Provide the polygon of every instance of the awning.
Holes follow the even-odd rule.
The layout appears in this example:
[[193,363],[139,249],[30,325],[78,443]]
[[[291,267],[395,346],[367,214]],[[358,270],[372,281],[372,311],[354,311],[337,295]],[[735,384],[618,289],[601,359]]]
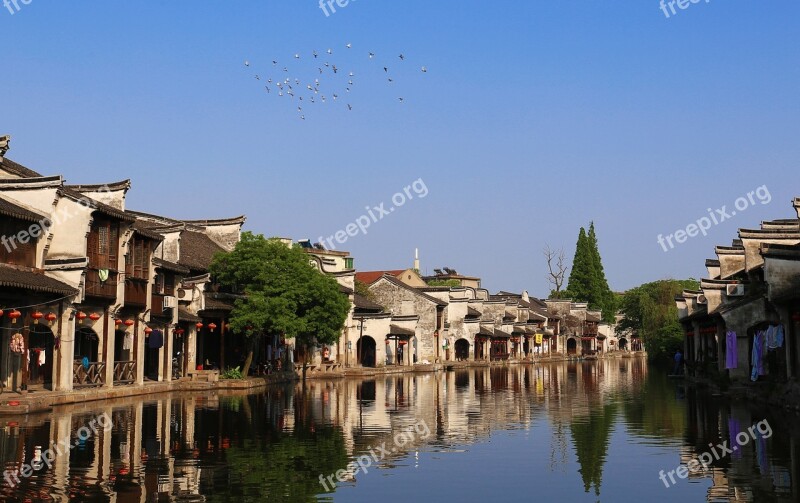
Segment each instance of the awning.
[[414,337],[416,334],[414,330],[403,328],[396,325],[390,325],[390,331],[386,338],[405,338]]
[[513,334],[510,334],[501,330],[497,329],[495,329],[493,334],[494,338],[502,339],[505,338],[511,338]]

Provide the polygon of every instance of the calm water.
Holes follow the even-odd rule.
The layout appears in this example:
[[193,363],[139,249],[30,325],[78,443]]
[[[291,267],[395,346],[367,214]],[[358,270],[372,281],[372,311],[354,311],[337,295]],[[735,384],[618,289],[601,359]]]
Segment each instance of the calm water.
[[[110,501],[123,502],[185,501],[250,502],[355,501],[533,501],[650,502],[665,501],[800,501],[797,478],[800,474],[800,440],[797,416],[748,409],[746,404],[700,395],[647,366],[643,359],[614,359],[597,362],[473,369],[446,373],[392,376],[366,380],[311,381],[305,386],[278,386],[258,395],[164,396],[157,400],[130,400],[61,410],[15,423],[1,418],[0,451],[5,470],[18,470],[22,462],[35,464],[33,476],[1,481],[3,501]],[[732,454],[722,454],[707,471],[690,474],[669,487],[658,477],[725,441],[738,447]],[[40,452],[53,442],[71,446],[48,465]],[[760,429],[748,438],[747,428],[764,419]],[[736,443],[737,431],[747,437],[740,448]],[[351,464],[359,459],[365,470]]]

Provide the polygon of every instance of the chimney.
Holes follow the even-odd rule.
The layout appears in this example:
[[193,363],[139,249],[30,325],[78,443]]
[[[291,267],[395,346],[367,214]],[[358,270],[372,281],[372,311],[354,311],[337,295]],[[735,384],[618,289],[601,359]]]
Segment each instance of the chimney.
[[10,139],[11,139],[10,135],[6,135],[4,136],[0,136],[0,161],[2,161],[4,157],[6,152],[9,150],[10,146]]
[[413,267],[415,271],[419,272],[420,270],[420,265],[418,248],[415,248],[415,252],[414,267]]
[[524,290],[522,293],[521,297],[523,301],[529,302],[530,300],[529,295],[527,290]]

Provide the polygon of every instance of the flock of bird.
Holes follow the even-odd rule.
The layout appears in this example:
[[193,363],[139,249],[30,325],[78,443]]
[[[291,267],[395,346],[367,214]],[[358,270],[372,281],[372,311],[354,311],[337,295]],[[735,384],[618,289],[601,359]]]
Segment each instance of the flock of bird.
[[[284,99],[295,106],[300,120],[306,120],[306,111],[312,107],[341,101],[349,112],[353,110],[351,95],[356,87],[356,72],[352,70],[344,70],[331,61],[334,55],[334,50],[329,48],[321,54],[314,50],[309,56],[303,56],[299,53],[294,53],[292,65],[273,59],[271,63],[271,71],[252,74],[255,79],[264,85],[264,91],[269,95]],[[377,64],[375,52],[368,52],[367,56],[369,60],[374,62],[377,71],[383,70],[383,76],[390,87],[395,85],[397,75],[394,71],[394,65],[409,66],[405,54],[399,54],[392,64],[387,62]],[[311,63],[305,65],[307,71],[313,72],[313,76],[307,76],[303,79],[290,75],[290,66],[294,67],[304,59],[309,59]],[[254,70],[248,59],[243,63],[247,69]],[[349,51],[353,49],[352,43],[347,43],[344,51]],[[423,74],[428,73],[427,66],[422,66],[419,71]],[[406,99],[402,96],[398,96],[397,101],[402,104]]]

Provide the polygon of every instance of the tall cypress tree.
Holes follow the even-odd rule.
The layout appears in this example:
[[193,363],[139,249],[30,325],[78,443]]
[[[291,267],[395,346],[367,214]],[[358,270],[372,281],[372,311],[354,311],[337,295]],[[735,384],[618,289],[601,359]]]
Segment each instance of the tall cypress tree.
[[599,251],[597,239],[593,222],[591,222],[588,237],[593,265],[592,299],[596,307],[603,311],[603,319],[610,322],[614,320],[615,312],[615,297],[609,286],[605,275],[601,257]]
[[568,282],[567,291],[566,296],[571,298],[576,301],[589,301],[594,274],[593,270],[593,260],[589,241],[586,233],[585,228],[581,227],[576,245],[576,249]]

